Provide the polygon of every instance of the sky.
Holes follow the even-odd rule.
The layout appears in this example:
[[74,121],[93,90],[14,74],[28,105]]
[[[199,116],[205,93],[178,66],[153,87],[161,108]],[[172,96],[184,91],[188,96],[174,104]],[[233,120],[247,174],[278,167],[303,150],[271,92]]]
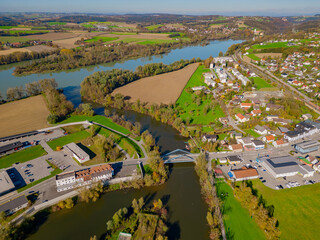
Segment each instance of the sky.
[[224,0],[137,0],[16,0],[12,1],[4,0],[0,0],[0,12],[63,12],[68,13],[72,12],[93,13],[123,14],[128,13],[170,13],[179,14],[202,15],[212,14],[233,15],[268,15],[272,16],[293,15],[311,15],[320,13],[320,0]]

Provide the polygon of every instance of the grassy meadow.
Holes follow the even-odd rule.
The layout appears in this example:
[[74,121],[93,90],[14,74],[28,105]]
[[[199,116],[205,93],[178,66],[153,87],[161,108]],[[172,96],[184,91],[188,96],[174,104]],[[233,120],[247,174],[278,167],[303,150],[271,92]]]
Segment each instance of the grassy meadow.
[[204,113],[204,106],[213,101],[207,99],[203,101],[199,107],[193,100],[192,95],[196,93],[189,93],[184,89],[191,88],[197,86],[206,86],[202,74],[205,72],[210,72],[210,69],[205,69],[203,65],[200,65],[191,77],[185,87],[181,94],[176,103],[179,106],[183,108],[183,113],[179,116],[184,120],[191,117],[191,124],[208,124],[221,117],[224,117],[225,115],[219,104],[213,110],[209,110],[207,114]]

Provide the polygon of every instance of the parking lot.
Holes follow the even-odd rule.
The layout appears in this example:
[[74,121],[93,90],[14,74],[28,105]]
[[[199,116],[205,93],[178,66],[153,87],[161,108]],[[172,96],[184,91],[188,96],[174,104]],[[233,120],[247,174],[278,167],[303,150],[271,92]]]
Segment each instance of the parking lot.
[[[313,177],[309,177],[305,178],[299,175],[283,178],[279,178],[275,179],[271,174],[258,163],[255,161],[259,154],[249,153],[231,154],[234,155],[239,155],[244,160],[239,164],[230,164],[229,166],[225,165],[218,165],[219,168],[221,168],[225,176],[228,176],[228,172],[233,169],[238,169],[244,166],[248,166],[251,167],[256,168],[259,174],[259,179],[267,186],[274,189],[288,188],[311,184],[320,182],[320,174],[317,172],[315,172]],[[269,155],[273,157],[289,155],[289,151],[282,151],[284,150],[276,152],[270,152]],[[305,157],[307,154],[294,153],[294,157],[303,156]],[[320,156],[320,151],[309,153],[315,156]]]
[[49,164],[42,157],[23,163],[21,163],[14,165],[17,171],[23,179],[26,184],[36,181],[50,175],[50,172],[53,171],[53,170]]

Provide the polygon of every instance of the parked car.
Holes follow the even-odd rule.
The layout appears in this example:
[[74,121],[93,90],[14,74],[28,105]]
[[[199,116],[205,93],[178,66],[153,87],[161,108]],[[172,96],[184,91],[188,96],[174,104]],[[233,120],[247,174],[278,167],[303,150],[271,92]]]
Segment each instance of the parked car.
[[262,180],[262,183],[265,183],[266,181],[267,180]]
[[33,182],[35,180],[33,179],[29,179],[30,182]]

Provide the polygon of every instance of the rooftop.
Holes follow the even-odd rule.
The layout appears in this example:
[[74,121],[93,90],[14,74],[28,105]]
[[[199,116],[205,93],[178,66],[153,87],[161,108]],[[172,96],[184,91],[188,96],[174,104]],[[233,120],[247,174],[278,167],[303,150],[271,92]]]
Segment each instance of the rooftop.
[[22,195],[16,198],[6,202],[1,205],[0,206],[0,212],[6,212],[16,208],[29,202],[27,200],[25,196],[26,195]]
[[1,171],[0,174],[0,196],[2,192],[3,193],[4,193],[9,191],[15,188],[15,187],[11,179],[6,171]]
[[242,167],[241,169],[237,169],[233,170],[232,171],[234,175],[237,179],[251,177],[257,176],[259,175],[256,169],[252,168],[250,168]]
[[320,143],[318,141],[314,141],[313,140],[309,141],[306,141],[295,145],[298,146],[303,149],[310,148],[312,148],[320,145]]

